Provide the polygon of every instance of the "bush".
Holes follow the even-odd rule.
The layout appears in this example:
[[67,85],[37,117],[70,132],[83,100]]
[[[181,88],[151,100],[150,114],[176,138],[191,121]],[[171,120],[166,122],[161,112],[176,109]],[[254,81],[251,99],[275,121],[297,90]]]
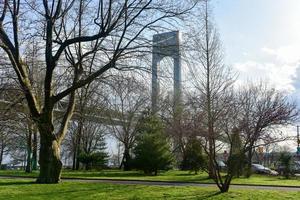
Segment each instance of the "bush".
[[7,170],[8,168],[7,164],[4,164],[0,165],[0,170]]
[[242,143],[239,130],[235,128],[235,129],[231,130],[233,131],[231,135],[231,151],[230,156],[229,156],[227,161],[228,173],[232,174],[233,176],[240,177],[240,176],[243,172],[243,170],[245,166],[245,155],[243,150],[242,149]]
[[149,115],[143,118],[140,122],[138,129],[139,134],[137,138],[137,144],[134,150],[135,157],[134,164],[137,169],[143,170],[145,174],[153,174],[157,176],[158,170],[166,170],[170,169],[172,162],[172,156],[168,142],[164,132],[164,129],[161,121],[157,117]]
[[207,167],[207,160],[203,154],[202,151],[201,142],[195,137],[193,137],[188,139],[184,154],[183,153],[183,158],[180,167],[183,170],[190,170],[195,172],[195,174],[199,173],[197,172],[204,169]]
[[283,172],[283,175],[287,178],[289,178],[292,172],[291,168],[292,162],[292,155],[288,154],[290,153],[284,152],[282,153],[281,154],[279,160],[281,165],[283,169],[282,168]]
[[81,153],[78,158],[78,161],[84,164],[86,170],[89,170],[93,168],[102,169],[106,167],[108,155],[104,152],[96,152],[94,153],[89,153],[91,154],[85,153]]

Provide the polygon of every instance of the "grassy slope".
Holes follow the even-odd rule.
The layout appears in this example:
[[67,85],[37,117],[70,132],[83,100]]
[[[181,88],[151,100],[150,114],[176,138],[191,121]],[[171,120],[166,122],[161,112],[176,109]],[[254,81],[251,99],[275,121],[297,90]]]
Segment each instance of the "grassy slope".
[[[145,180],[168,181],[186,181],[186,182],[190,181],[195,182],[208,183],[208,182],[212,183],[213,181],[207,178],[207,173],[201,173],[197,175],[192,174],[186,171],[170,171],[162,173],[157,176],[145,176],[143,173],[136,171],[125,172],[117,170],[104,170],[102,171],[87,171],[89,172],[81,171],[64,171],[62,176],[65,177],[93,178],[97,178],[106,179],[104,178],[113,179],[120,179],[141,180]],[[280,176],[276,177],[261,175],[253,175],[250,179],[244,178],[234,179],[232,183],[243,184],[251,184],[274,185],[283,185],[300,186],[300,179],[290,179],[288,180],[281,177]],[[5,175],[28,176],[37,176],[37,171],[30,174],[27,174],[22,171],[0,171],[0,175]]]
[[217,189],[213,188],[185,187],[169,187],[149,186],[119,185],[101,184],[89,183],[67,182],[55,185],[32,184],[31,182],[24,180],[18,180],[0,179],[0,199],[10,200],[11,199],[20,199],[24,200],[28,199],[32,199],[36,200],[41,199],[49,199],[53,200],[64,199],[83,199],[92,200],[96,199],[123,200],[124,199],[133,200],[180,199],[196,200],[197,199],[226,199],[247,200],[245,199],[258,200],[262,199],[266,200],[270,199],[275,200],[287,199],[292,200],[300,199],[300,193],[295,192],[256,190],[232,190],[226,194],[220,194],[216,193]]

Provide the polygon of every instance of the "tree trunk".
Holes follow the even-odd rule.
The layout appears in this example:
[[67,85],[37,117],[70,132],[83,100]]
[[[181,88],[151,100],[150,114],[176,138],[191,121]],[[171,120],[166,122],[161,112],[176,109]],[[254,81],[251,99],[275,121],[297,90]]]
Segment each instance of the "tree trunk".
[[219,189],[220,189],[220,192],[223,193],[228,192],[230,187],[231,181],[233,177],[233,174],[229,173],[228,173],[224,182]]
[[74,146],[72,164],[72,170],[76,170],[76,163],[78,162],[77,159],[77,155],[78,141],[78,132],[76,133],[76,131],[74,131],[75,133],[73,134],[76,134],[75,136]]
[[119,168],[121,170],[124,164],[124,161],[125,157],[123,153],[122,159],[120,163]]
[[220,192],[223,193],[230,191],[229,190],[229,188],[230,184],[223,184],[221,188],[220,187]]
[[76,170],[76,164],[77,158],[76,160],[77,147],[75,147],[73,154],[73,161],[72,166],[72,170]]
[[40,130],[40,151],[39,156],[40,172],[39,176],[37,180],[38,183],[58,183],[60,180],[62,167],[62,163],[60,159],[60,146],[55,136],[52,132],[48,133],[46,131],[46,133]]
[[85,164],[85,170],[88,170],[86,171],[91,170],[91,166],[92,167],[90,162],[89,162]]
[[217,168],[220,166],[215,166],[214,160],[215,158],[215,150],[213,144],[213,128],[210,127],[209,129],[208,142],[209,147],[208,164],[208,172],[209,178],[213,179],[217,178],[215,176],[215,168]]
[[252,159],[253,153],[251,148],[248,152],[247,159],[247,164],[246,173],[246,177],[248,178],[250,177],[252,173],[252,168],[251,170],[252,166]]
[[33,134],[33,141],[32,156],[32,170],[37,170],[37,131],[35,126]]
[[78,160],[79,155],[80,157],[81,149],[81,140],[82,136],[83,124],[83,119],[80,119],[78,123],[78,131],[76,141],[76,149],[75,147],[76,151],[75,166],[76,171],[77,170],[79,170],[80,165],[78,164],[80,164]]
[[131,165],[130,160],[131,162],[131,157],[129,152],[129,148],[125,146],[124,153],[124,157],[123,161],[124,171],[130,171],[131,169]]
[[31,157],[32,153],[32,127],[29,123],[28,128],[27,143],[27,159],[26,159],[27,161],[25,171],[27,173],[31,173],[32,171],[32,164],[31,166],[32,159],[32,155]]
[[3,155],[4,153],[4,147],[2,143],[0,151],[0,170],[2,166]]
[[[214,163],[211,157],[210,159],[209,157],[208,162],[208,175],[210,179],[214,179],[215,178],[214,169]],[[216,167],[218,167],[217,165]]]

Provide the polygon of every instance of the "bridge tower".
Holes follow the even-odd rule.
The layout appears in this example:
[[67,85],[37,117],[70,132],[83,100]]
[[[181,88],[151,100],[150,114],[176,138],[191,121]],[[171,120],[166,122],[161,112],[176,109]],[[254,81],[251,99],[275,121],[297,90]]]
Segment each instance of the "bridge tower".
[[171,57],[174,62],[174,73],[173,77],[174,83],[174,110],[178,110],[181,100],[181,66],[180,43],[180,31],[171,31],[173,32],[168,32],[160,34],[153,35],[153,41],[152,64],[152,112],[155,113],[158,111],[158,106],[157,104],[159,89],[158,77],[157,70],[159,62],[165,57]]

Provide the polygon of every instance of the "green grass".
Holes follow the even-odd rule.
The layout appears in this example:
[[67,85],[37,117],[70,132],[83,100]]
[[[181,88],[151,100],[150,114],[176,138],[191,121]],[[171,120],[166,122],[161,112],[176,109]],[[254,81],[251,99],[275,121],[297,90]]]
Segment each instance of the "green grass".
[[[81,178],[85,178],[115,179],[138,180],[163,181],[171,181],[194,182],[209,183],[213,183],[213,180],[206,178],[208,177],[206,173],[200,173],[196,175],[187,171],[179,171],[173,170],[161,173],[157,176],[146,176],[141,172],[137,171],[133,171],[125,172],[118,170],[89,171],[78,171],[64,170],[62,174],[63,177]],[[276,176],[258,175],[255,174],[249,178],[238,178],[233,179],[232,183],[239,184],[250,184],[269,185],[300,186],[300,179],[294,178],[290,179],[286,179],[280,176]],[[36,177],[38,174],[38,172],[35,172],[28,174],[22,171],[9,170],[5,171],[0,171],[0,175],[28,176],[32,176]]]
[[70,171],[64,171],[62,175],[62,176],[67,177],[78,177],[82,178],[86,177],[91,178],[115,179],[138,180],[162,181],[174,181],[193,182],[197,181],[206,182],[210,182],[212,181],[207,178],[207,173],[200,173],[196,175],[187,171],[181,171],[173,170],[159,173],[157,176],[148,176],[143,174],[145,173],[138,171],[132,171],[126,172],[118,170],[105,170],[101,171],[96,171],[88,172],[82,171],[78,172]]
[[[198,175],[194,175],[194,174],[187,171],[181,171],[173,170],[159,173],[159,176],[147,176],[143,173],[139,171],[126,171],[126,172],[119,170],[113,170],[91,171],[80,171],[64,170],[62,173],[62,177],[73,178],[90,178],[113,179],[136,180],[147,180],[160,181],[158,180],[165,181],[211,181],[207,179],[207,174],[203,173],[199,173]],[[38,174],[38,172],[26,173],[24,171],[12,170],[0,170],[0,175],[26,176],[31,176],[36,177]]]
[[263,185],[272,185],[291,186],[299,186],[300,188],[300,180],[299,178],[295,178],[287,179],[283,177],[279,176],[275,176],[257,175],[253,175],[249,178],[239,178],[233,179],[232,183],[237,184],[244,184]]
[[300,192],[273,191],[263,190],[238,190],[232,189],[229,193],[223,194],[219,194],[216,188],[186,187],[154,186],[130,185],[117,185],[96,183],[65,182],[53,185],[35,184],[27,180],[0,179],[0,199],[10,200],[11,199],[33,200],[46,199],[57,200],[64,199],[73,199],[71,200],[79,199],[92,200],[96,199],[103,200],[154,200],[158,199],[167,200],[171,199],[182,200],[196,200],[209,199],[219,200],[223,199],[250,200],[258,200],[262,199],[266,200],[270,199],[275,200],[287,199],[292,200],[300,199]]

